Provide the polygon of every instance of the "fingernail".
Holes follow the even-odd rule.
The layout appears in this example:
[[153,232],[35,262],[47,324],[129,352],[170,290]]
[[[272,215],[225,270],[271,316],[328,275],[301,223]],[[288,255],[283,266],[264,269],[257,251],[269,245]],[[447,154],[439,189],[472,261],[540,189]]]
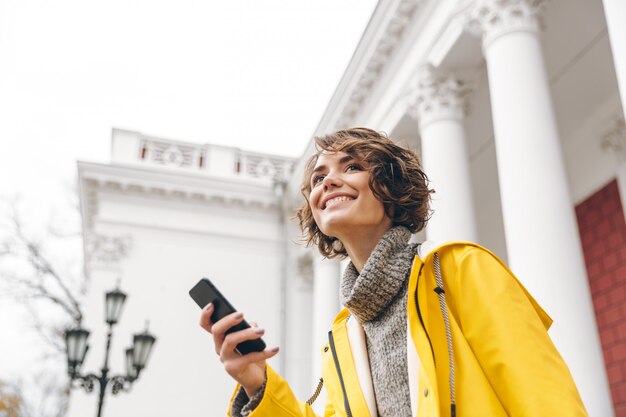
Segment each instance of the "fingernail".
[[271,349],[270,352],[274,353],[279,351],[279,347],[275,347]]
[[205,307],[204,309],[206,310],[210,309],[213,305],[210,301]]
[[243,318],[243,313],[241,312],[237,312],[234,316],[235,319],[238,319]]
[[252,331],[256,334],[262,334],[266,331],[264,329],[260,328],[256,328]]

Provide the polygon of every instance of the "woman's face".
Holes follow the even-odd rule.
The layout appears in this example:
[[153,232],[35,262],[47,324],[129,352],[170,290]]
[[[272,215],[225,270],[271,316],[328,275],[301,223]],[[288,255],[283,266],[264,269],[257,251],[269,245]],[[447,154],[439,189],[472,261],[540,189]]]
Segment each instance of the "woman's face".
[[385,213],[383,203],[375,197],[369,186],[370,175],[367,162],[358,160],[344,152],[328,152],[324,151],[319,156],[310,179],[311,183],[311,191],[309,197],[309,203],[315,221],[320,230],[326,235],[342,240],[342,236],[347,236],[364,233],[369,234],[388,230],[391,226],[391,221]]

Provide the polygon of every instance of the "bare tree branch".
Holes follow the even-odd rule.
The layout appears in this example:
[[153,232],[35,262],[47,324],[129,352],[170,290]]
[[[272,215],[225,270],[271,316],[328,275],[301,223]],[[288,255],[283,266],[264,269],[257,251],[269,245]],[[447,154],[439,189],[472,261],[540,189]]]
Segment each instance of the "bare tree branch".
[[[32,319],[31,328],[44,342],[46,349],[42,350],[40,360],[44,363],[60,365],[59,358],[65,366],[65,345],[63,336],[65,324],[82,320],[82,308],[79,297],[85,293],[86,281],[82,267],[80,272],[75,268],[82,259],[69,259],[61,253],[65,245],[79,243],[80,234],[71,230],[50,226],[40,229],[47,233],[45,238],[34,235],[21,218],[17,197],[5,204],[7,198],[2,198],[0,210],[0,289],[0,299],[8,299],[17,302],[29,312]],[[59,380],[57,372],[40,373],[22,389],[21,383],[3,384],[0,380],[0,402],[5,391],[19,400],[19,408],[15,417],[62,417],[66,414],[69,395],[69,384],[66,378]],[[52,250],[45,243],[55,242]],[[41,310],[46,306],[54,306],[54,309]]]
[[53,279],[56,284],[65,295],[66,299],[62,299],[53,295],[53,294],[41,285],[30,285],[30,288],[36,290],[38,295],[43,298],[49,298],[50,301],[63,307],[73,319],[80,321],[82,318],[82,310],[79,302],[66,285],[64,279],[56,271],[49,260],[43,254],[39,249],[39,245],[25,235],[20,220],[15,211],[12,219],[14,228],[15,235],[19,241],[28,252],[28,260],[31,266],[38,272],[48,276]]
[[[62,341],[62,330],[56,326],[45,323],[41,320],[40,316],[33,306],[27,306],[27,310],[29,311],[33,324],[33,328],[38,334],[49,346],[53,348],[54,356],[56,357],[65,355],[65,346]],[[49,355],[45,356],[49,358]]]

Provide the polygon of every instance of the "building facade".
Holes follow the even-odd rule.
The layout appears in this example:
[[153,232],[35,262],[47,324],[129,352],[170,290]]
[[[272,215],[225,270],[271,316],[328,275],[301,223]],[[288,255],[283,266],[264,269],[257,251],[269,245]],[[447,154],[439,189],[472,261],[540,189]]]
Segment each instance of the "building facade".
[[[434,190],[432,220],[416,240],[473,240],[490,248],[504,260],[555,321],[549,333],[568,364],[591,417],[626,416],[626,132],[623,103],[626,99],[626,2],[618,0],[392,0],[379,2],[344,74],[314,134],[322,134],[350,126],[368,126],[418,151]],[[314,249],[298,245],[299,231],[290,217],[302,201],[299,189],[304,163],[314,151],[312,142],[298,161],[232,149],[153,139],[134,132],[114,131],[112,164],[79,164],[81,197],[92,294],[100,294],[120,276],[130,295],[123,323],[150,318],[153,332],[161,335],[145,374],[129,397],[111,399],[107,406],[115,416],[131,415],[148,406],[150,414],[222,415],[232,384],[211,356],[210,340],[194,327],[197,310],[185,293],[204,274],[215,278],[237,305],[246,306],[247,314],[264,324],[269,345],[280,344],[283,352],[271,363],[290,381],[295,392],[305,400],[316,384],[320,368],[318,352],[339,304],[338,287],[341,263],[322,259]],[[87,400],[76,394],[69,415],[79,415]]]
[[[125,373],[124,349],[131,344],[132,334],[140,332],[148,321],[149,330],[158,338],[147,366],[129,394],[108,395],[104,405],[104,415],[119,416],[189,416],[222,414],[233,388],[215,355],[212,338],[198,326],[199,310],[187,293],[201,277],[208,277],[226,294],[235,306],[245,306],[250,316],[269,329],[266,340],[269,345],[284,345],[284,314],[285,282],[281,189],[275,185],[291,174],[293,161],[288,158],[242,151],[235,148],[187,143],[145,136],[140,133],[114,129],[111,164],[79,163],[78,168],[87,272],[90,282],[84,326],[92,330],[89,351],[83,368],[87,371],[100,369],[104,346],[104,293],[119,284],[128,295],[120,321],[114,332],[110,366],[112,374]],[[68,416],[83,416],[95,407],[97,396],[74,389]],[[267,294],[284,294],[268,299]]]

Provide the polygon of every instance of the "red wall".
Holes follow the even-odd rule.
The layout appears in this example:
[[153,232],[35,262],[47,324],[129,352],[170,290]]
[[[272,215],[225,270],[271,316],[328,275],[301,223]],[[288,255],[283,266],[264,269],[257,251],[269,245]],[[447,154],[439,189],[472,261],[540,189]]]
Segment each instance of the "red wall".
[[614,180],[576,207],[576,211],[590,287],[608,375],[614,407],[618,417],[626,417],[626,224],[620,198],[617,182]]

